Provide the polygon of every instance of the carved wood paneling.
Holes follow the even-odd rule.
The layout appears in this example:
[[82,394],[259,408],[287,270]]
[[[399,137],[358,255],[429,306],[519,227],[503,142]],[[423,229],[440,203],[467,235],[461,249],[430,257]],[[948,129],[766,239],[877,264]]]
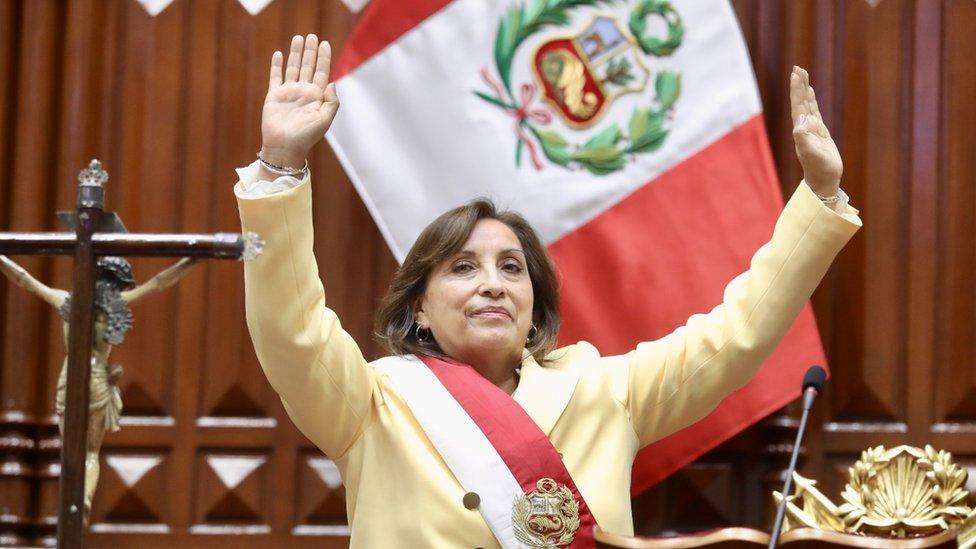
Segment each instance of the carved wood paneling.
[[942,343],[935,348],[933,407],[932,421],[942,430],[966,431],[976,435],[976,373],[973,368],[976,345],[976,250],[972,238],[976,231],[976,154],[976,133],[973,128],[976,110],[972,97],[976,90],[976,70],[973,66],[972,55],[976,48],[976,38],[966,24],[976,19],[976,4],[956,1],[947,7],[944,22],[943,62],[952,69],[941,74],[942,93],[941,132],[941,181],[939,196],[940,223],[937,237],[939,256],[936,278],[936,339]]
[[902,141],[893,137],[907,134],[908,122],[904,106],[908,91],[898,84],[904,67],[910,66],[910,53],[902,45],[910,42],[909,5],[904,2],[888,2],[875,7],[862,3],[847,3],[840,31],[844,39],[843,56],[833,62],[840,64],[845,94],[837,106],[842,114],[843,145],[841,151],[845,159],[845,186],[864,212],[865,227],[844,251],[844,262],[862,265],[853,293],[837,305],[841,316],[846,310],[857,310],[860,314],[840,317],[845,334],[856,334],[837,338],[832,355],[833,389],[828,400],[833,422],[849,423],[865,419],[888,422],[904,422],[904,337],[907,320],[902,311],[906,286],[907,258],[903,244],[907,228],[906,217],[900,214],[906,205],[906,165],[901,155]]
[[[838,500],[848,467],[869,444],[929,443],[953,451],[969,468],[976,465],[976,348],[976,252],[971,239],[975,231],[976,67],[969,59],[976,48],[976,4],[970,0],[855,2],[839,0],[733,1],[754,63],[773,152],[784,192],[790,193],[801,176],[791,140],[786,76],[794,63],[809,68],[821,108],[846,160],[844,185],[867,224],[838,259],[813,299],[833,378],[814,413],[801,471],[820,480],[824,493]],[[340,52],[356,20],[337,0],[277,0],[253,17],[236,0],[176,1],[154,18],[133,0],[0,1],[0,59],[0,122],[0,230],[57,230],[55,211],[72,207],[75,176],[91,157],[101,158],[111,175],[107,200],[132,230],[168,232],[235,231],[239,224],[232,194],[233,169],[251,161],[259,145],[259,118],[269,56],[295,33],[318,32]],[[198,264],[178,286],[135,305],[136,325],[111,358],[123,366],[124,429],[106,438],[99,492],[93,510],[92,544],[117,547],[201,547],[246,534],[248,545],[342,547],[346,542],[344,494],[334,465],[296,431],[260,371],[244,323],[241,266],[231,261]],[[2,283],[0,298],[0,544],[50,543],[56,517],[58,438],[52,415],[56,380],[64,355],[61,321],[37,298]],[[797,415],[792,408],[749,430],[633,501],[638,530],[649,533],[768,522],[771,508],[767,492],[780,481]],[[315,176],[315,248],[329,303],[370,359],[383,353],[370,337],[372,316],[396,265],[362,203],[328,147],[322,144],[309,161]],[[64,289],[70,282],[70,259],[16,258],[42,281]],[[169,262],[133,260],[137,279],[145,280]]]
[[319,534],[331,534],[348,535],[345,504],[345,493],[338,469],[332,461],[317,452],[303,452],[299,458],[296,493],[296,509],[294,533],[302,535]]
[[268,456],[264,454],[236,454],[203,452],[197,458],[197,488],[195,516],[197,522],[190,530],[202,533],[234,532],[238,530],[260,533],[270,532],[268,516],[271,499],[269,476]]
[[102,453],[98,497],[94,503],[90,519],[92,531],[99,532],[121,531],[130,532],[165,533],[169,532],[168,501],[172,494],[170,488],[170,469],[166,452],[126,452],[110,449]]

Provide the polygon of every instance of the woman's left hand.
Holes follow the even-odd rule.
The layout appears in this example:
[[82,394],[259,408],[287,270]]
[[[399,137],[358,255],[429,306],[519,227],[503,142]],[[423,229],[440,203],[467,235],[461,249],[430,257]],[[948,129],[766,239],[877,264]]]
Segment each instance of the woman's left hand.
[[792,116],[794,124],[792,133],[794,139],[797,156],[802,166],[806,183],[817,194],[823,197],[833,197],[838,190],[843,169],[843,165],[839,151],[821,117],[814,91],[810,85],[807,71],[795,65],[790,77],[790,95]]
[[328,84],[331,61],[331,46],[325,41],[319,43],[316,35],[310,34],[305,37],[295,35],[292,40],[287,65],[282,73],[283,54],[276,51],[271,62],[269,86],[262,112],[262,141],[261,158],[273,164],[289,168],[300,168],[305,162],[309,150],[321,140],[335,117],[339,104],[334,83]]

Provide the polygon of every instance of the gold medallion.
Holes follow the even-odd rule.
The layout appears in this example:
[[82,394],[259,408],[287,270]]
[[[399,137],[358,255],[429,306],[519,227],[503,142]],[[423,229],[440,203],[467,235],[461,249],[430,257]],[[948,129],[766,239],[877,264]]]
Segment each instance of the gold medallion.
[[536,490],[516,498],[513,508],[513,522],[515,535],[519,541],[533,548],[553,548],[566,546],[571,543],[580,524],[578,503],[569,489],[550,478],[543,478],[536,483]]

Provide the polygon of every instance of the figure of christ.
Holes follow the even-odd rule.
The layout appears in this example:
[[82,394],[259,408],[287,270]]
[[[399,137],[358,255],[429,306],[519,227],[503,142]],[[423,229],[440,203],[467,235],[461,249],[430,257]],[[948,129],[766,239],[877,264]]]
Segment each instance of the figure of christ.
[[[86,446],[84,520],[87,525],[93,496],[99,478],[99,452],[105,433],[119,431],[122,402],[118,383],[122,373],[121,365],[108,363],[112,347],[121,343],[132,322],[131,304],[151,294],[165,289],[177,283],[198,260],[185,257],[141,285],[136,286],[129,262],[122,257],[106,256],[98,259],[96,270],[95,310],[91,360],[89,412]],[[68,344],[71,293],[67,291],[49,287],[39,281],[23,268],[4,255],[0,255],[0,271],[15,284],[37,295],[57,310],[63,321],[63,334],[66,349]],[[59,427],[63,437],[67,370],[66,356],[58,378],[56,397],[56,411],[59,417]]]

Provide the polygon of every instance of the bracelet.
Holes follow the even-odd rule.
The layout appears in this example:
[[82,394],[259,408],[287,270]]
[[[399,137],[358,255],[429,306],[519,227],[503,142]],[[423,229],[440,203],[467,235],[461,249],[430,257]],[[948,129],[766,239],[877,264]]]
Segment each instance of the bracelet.
[[829,197],[825,197],[815,193],[816,195],[823,203],[828,205],[836,203],[841,200],[840,196],[836,195]]
[[300,175],[300,178],[304,178],[308,171],[308,162],[306,158],[303,168],[293,168],[275,165],[267,161],[260,156],[260,151],[256,155],[256,156],[260,163],[269,171],[280,176],[290,176],[295,177]]

